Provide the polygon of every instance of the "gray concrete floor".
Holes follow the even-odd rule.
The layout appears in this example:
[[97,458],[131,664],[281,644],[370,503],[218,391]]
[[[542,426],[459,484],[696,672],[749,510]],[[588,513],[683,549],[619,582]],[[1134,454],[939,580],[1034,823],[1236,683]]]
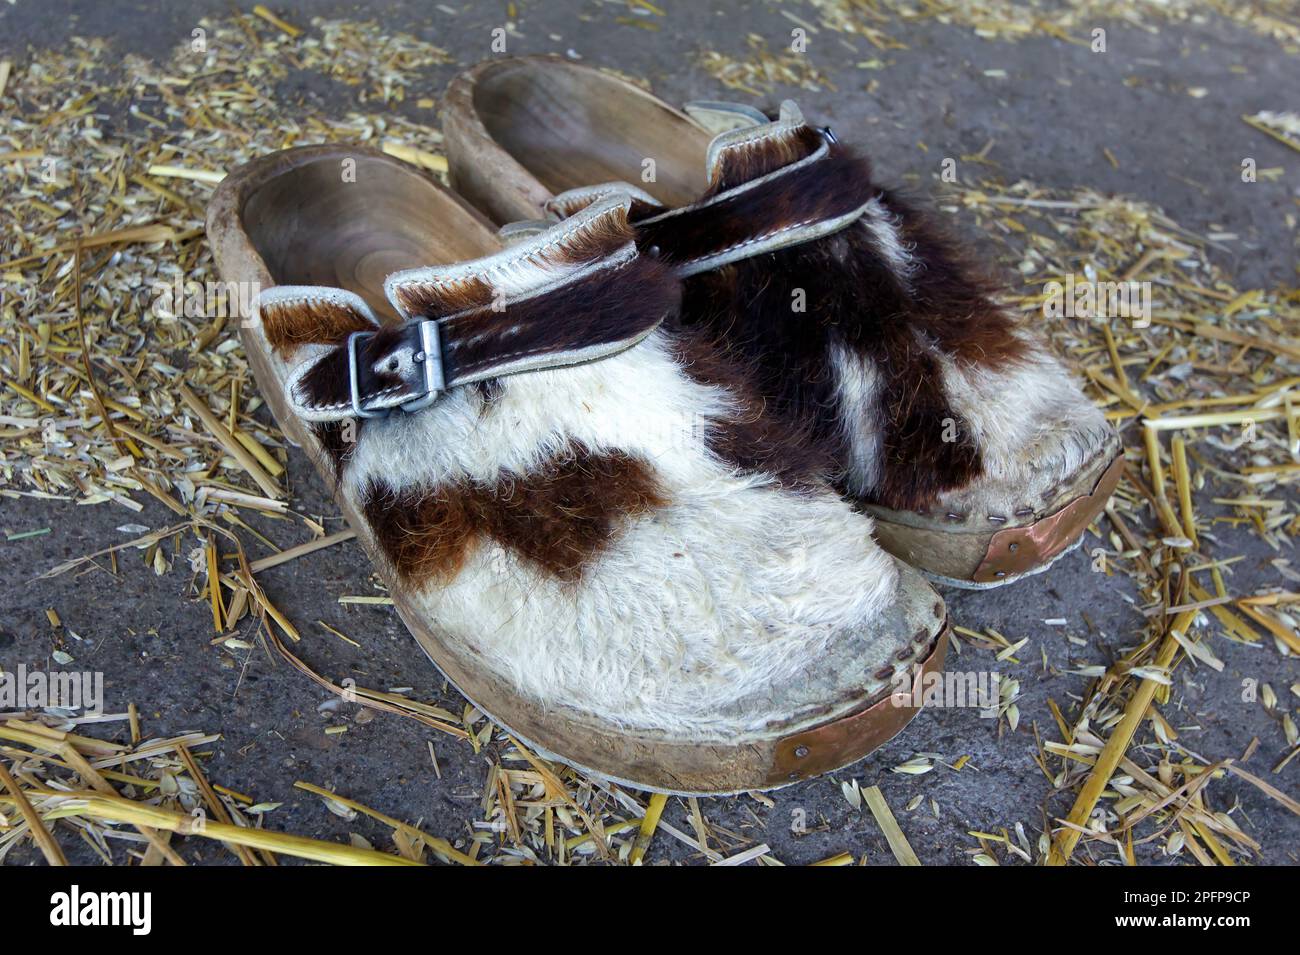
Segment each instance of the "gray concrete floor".
[[[827,32],[813,36],[808,53],[839,92],[774,91],[768,105],[793,94],[807,113],[869,151],[884,178],[932,191],[939,156],[977,152],[990,137],[1004,176],[1065,188],[1086,185],[1156,201],[1193,232],[1222,229],[1242,236],[1219,260],[1246,286],[1296,283],[1296,237],[1283,220],[1300,184],[1300,157],[1239,123],[1244,113],[1296,108],[1300,59],[1285,56],[1278,43],[1213,17],[1204,25],[1163,25],[1157,34],[1111,22],[1107,55],[1048,39],[995,43],[935,22],[889,28],[909,49],[880,53],[858,38],[856,54]],[[317,706],[327,698],[313,684],[256,650],[240,666],[209,648],[210,610],[184,593],[182,574],[159,578],[127,558],[117,581],[100,572],[33,582],[50,565],[121,540],[122,512],[67,504],[3,500],[0,523],[7,532],[51,526],[51,534],[0,546],[5,589],[0,619],[0,665],[48,666],[53,637],[44,610],[56,607],[66,626],[86,638],[78,660],[107,674],[109,706],[137,700],[151,732],[220,731],[208,774],[226,786],[285,805],[268,820],[273,828],[340,840],[354,830],[386,845],[382,826],[340,821],[291,786],[298,778],[324,785],[453,840],[469,835],[489,758],[395,716],[358,722],[345,710],[348,734],[326,737]],[[1012,735],[965,709],[927,712],[901,737],[849,770],[773,794],[774,809],[748,797],[704,801],[709,821],[771,845],[777,859],[799,864],[848,850],[885,865],[892,857],[870,815],[852,810],[840,793],[841,779],[880,785],[918,854],[927,863],[965,864],[976,841],[966,833],[1024,824],[1032,841],[1048,820],[1069,810],[1072,794],[1055,795],[1032,761],[1034,725],[1055,739],[1046,698],[1065,704],[1085,687],[1081,677],[1044,673],[1039,650],[1056,669],[1107,660],[1142,627],[1127,580],[1090,574],[1085,556],[1076,552],[1049,574],[993,593],[946,593],[955,621],[1031,639],[1018,665],[998,665],[1023,683],[1021,729]],[[718,6],[663,1],[669,12],[657,34],[620,25],[626,6],[568,1],[521,4],[511,53],[578,51],[587,61],[647,77],[667,100],[729,96],[693,59],[701,48],[743,53],[746,32],[784,42],[792,26],[772,3],[742,2]],[[328,622],[363,642],[357,651],[310,625],[301,652],[319,671],[378,687],[412,686],[420,698],[460,705],[454,690],[444,687],[389,608],[342,608],[323,595],[369,592],[369,564],[356,546],[341,546],[294,562],[260,577],[275,602],[292,620]],[[1218,640],[1224,673],[1196,669],[1166,712],[1189,748],[1213,758],[1240,754],[1254,735],[1262,744],[1250,767],[1263,774],[1285,751],[1281,732],[1259,705],[1240,703],[1242,679],[1267,681],[1280,691],[1300,679],[1300,665],[1268,646],[1252,649]],[[186,37],[200,15],[226,16],[225,0],[107,4],[20,0],[0,6],[0,57],[21,59],[27,47],[54,47],[73,34],[109,36],[115,48],[162,59]],[[501,24],[503,4],[453,4],[457,17],[415,0],[375,5],[338,0],[282,1],[275,9],[302,26],[313,16],[375,20],[445,47],[463,67],[489,54],[490,29]],[[1216,808],[1241,807],[1236,819],[1264,845],[1262,862],[1294,864],[1300,851],[1300,821],[1244,784],[1228,781],[1214,787]],[[323,111],[353,109],[355,92],[321,78],[289,76],[283,99]],[[342,525],[307,461],[295,451],[289,469],[295,507]],[[1252,555],[1235,578],[1242,589],[1280,583],[1254,539],[1225,537],[1224,548]],[[960,773],[944,768],[916,778],[888,771],[920,751],[973,758]],[[1281,180],[1243,187],[1236,172],[1244,154],[1286,171]],[[184,853],[196,861],[229,862],[223,849],[189,844]],[[437,97],[459,65],[428,69],[428,92]],[[659,838],[649,858],[688,859],[678,844]],[[1275,783],[1293,794],[1300,790],[1298,760]],[[162,527],[171,515],[150,505],[139,522]],[[434,738],[443,778],[434,779],[424,742]],[[674,799],[665,818],[685,828],[684,808]],[[853,64],[878,55],[886,68],[864,72]],[[1066,633],[1090,638],[1087,651],[1069,644]],[[421,119],[412,99],[394,109]],[[902,809],[917,794],[927,798],[916,812]],[[1185,94],[1189,86],[1212,91],[1200,100]],[[1153,847],[1142,848],[1144,861],[1163,861]],[[809,831],[791,831],[801,809]],[[1117,170],[1102,155],[1105,145],[1120,162]],[[1040,623],[1066,617],[1064,629]],[[973,650],[986,668],[993,655]]]

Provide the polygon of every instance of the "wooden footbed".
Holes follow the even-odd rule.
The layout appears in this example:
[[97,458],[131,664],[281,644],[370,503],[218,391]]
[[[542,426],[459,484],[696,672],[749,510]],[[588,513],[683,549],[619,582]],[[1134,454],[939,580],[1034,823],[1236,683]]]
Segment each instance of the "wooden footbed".
[[418,170],[382,157],[358,153],[346,155],[322,155],[271,176],[250,191],[240,214],[251,245],[257,249],[274,284],[336,286],[359,293],[382,319],[397,319],[383,292],[384,279],[400,269],[457,262],[490,254],[501,248],[493,227],[480,214],[428,180]]
[[[640,187],[668,206],[692,203],[707,186],[705,163],[711,135],[691,118],[629,82],[591,68],[555,57],[527,57],[483,63],[458,77],[447,91],[443,118],[448,145],[466,159],[452,169],[452,182],[459,192],[499,223],[539,217],[543,203],[553,194],[573,188],[613,181],[627,182]],[[647,178],[647,160],[653,160],[653,178]]]
[[[473,92],[474,105],[487,131],[553,192],[614,180],[636,183],[668,206],[692,202],[706,186],[704,163],[710,136],[687,117],[629,83],[597,72],[604,84],[593,83],[592,69],[561,60],[520,59],[502,63],[498,69],[485,71]],[[655,160],[654,180],[643,178],[647,158]]]

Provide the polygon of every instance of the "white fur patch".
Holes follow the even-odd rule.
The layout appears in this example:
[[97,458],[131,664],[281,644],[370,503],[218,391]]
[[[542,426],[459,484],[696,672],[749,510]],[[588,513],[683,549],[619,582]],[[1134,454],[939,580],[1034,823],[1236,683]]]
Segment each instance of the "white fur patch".
[[[862,533],[862,524],[832,496],[796,507],[780,493],[757,488],[745,480],[719,476],[710,485],[669,489],[676,497],[670,506],[635,520],[587,571],[576,591],[522,562],[498,544],[478,549],[450,586],[428,590],[423,602],[432,621],[464,641],[523,692],[539,698],[573,703],[604,719],[632,727],[708,731],[719,736],[756,728],[773,716],[771,708],[734,706],[745,698],[793,680],[816,664],[834,639],[852,639],[852,629],[868,629],[893,592],[897,569]],[[863,641],[862,654],[885,663],[888,651]]]
[[837,424],[845,440],[849,458],[846,463],[848,488],[851,493],[865,495],[875,488],[881,477],[881,431],[878,406],[881,378],[876,366],[842,344],[832,344],[830,352],[831,366],[839,399]]
[[[621,452],[646,463],[668,503],[646,514],[626,516],[576,581],[565,581],[524,560],[498,540],[479,541],[453,579],[417,588],[416,602],[433,626],[532,701],[568,705],[619,726],[689,733],[692,738],[729,740],[791,714],[790,706],[830,706],[888,685],[872,675],[913,639],[910,603],[905,609],[900,567],[871,540],[872,523],[830,489],[789,491],[768,475],[742,473],[714,455],[705,443],[710,430],[744,413],[727,390],[693,380],[679,365],[667,332],[658,328],[636,346],[598,361],[501,378],[499,392],[489,402],[477,388],[453,388],[423,411],[367,420],[342,471],[341,493],[360,511],[372,481],[400,490],[473,482],[495,485],[534,472],[577,443],[594,453]],[[593,265],[549,261],[543,252],[569,224],[479,262],[391,275],[386,286],[391,298],[405,282],[451,284],[473,274],[512,296],[527,295],[636,251],[631,247]],[[598,202],[580,215],[589,221],[603,210]],[[282,381],[295,371],[276,360]],[[606,213],[620,203],[604,199]]]
[[[648,461],[671,504],[629,521],[575,584],[565,584],[492,542],[474,549],[462,571],[447,585],[425,589],[421,603],[436,627],[467,646],[529,698],[565,702],[630,727],[694,730],[726,736],[772,716],[770,710],[735,705],[812,668],[833,640],[869,640],[873,620],[894,600],[898,568],[870,539],[871,524],[830,491],[797,494],[780,489],[770,477],[738,473],[710,453],[701,438],[711,422],[736,413],[726,391],[692,381],[675,362],[664,332],[658,330],[631,351],[587,365],[510,377],[486,410],[477,391],[458,388],[421,413],[368,422],[344,475],[344,492],[357,503],[372,477],[400,487],[468,479],[489,482],[535,469],[574,441],[596,452],[618,450]],[[863,653],[885,664],[888,651],[863,643]]]
[[[991,514],[1008,517],[1023,507],[1041,508],[1045,495],[1094,461],[1114,434],[1100,410],[1088,400],[1063,365],[1022,329],[1018,333],[1029,343],[1025,360],[1005,368],[993,369],[961,364],[929,345],[941,369],[944,392],[952,409],[965,419],[981,455],[983,474],[970,485],[941,496],[940,506],[982,517]],[[833,346],[830,357],[840,404],[839,422],[849,448],[847,484],[854,494],[869,495],[881,478],[879,410],[880,375],[871,360],[842,347]]]
[[910,288],[912,277],[918,265],[912,254],[912,248],[903,241],[899,228],[900,219],[886,209],[880,198],[876,197],[869,202],[861,219],[862,226],[872,235],[874,246],[904,289]]
[[1086,397],[1060,362],[1025,334],[1030,343],[1026,359],[1007,368],[993,371],[975,366],[962,366],[945,356],[940,361],[946,395],[967,421],[982,455],[984,473],[971,488],[960,490],[944,499],[961,510],[977,509],[979,517],[989,513],[1008,516],[1021,507],[1042,507],[1044,495],[1093,461],[1114,434],[1101,411]]

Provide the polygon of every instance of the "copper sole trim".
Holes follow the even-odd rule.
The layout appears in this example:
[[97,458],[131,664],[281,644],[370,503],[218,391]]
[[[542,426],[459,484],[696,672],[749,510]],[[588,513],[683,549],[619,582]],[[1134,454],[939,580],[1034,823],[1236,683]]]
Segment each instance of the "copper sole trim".
[[978,583],[997,583],[1026,573],[1049,562],[1062,553],[1075,541],[1102,510],[1118,484],[1124,468],[1124,459],[1121,453],[1105,470],[1090,493],[1074,500],[1056,512],[1030,525],[1005,529],[992,535],[986,554],[971,579]]
[[881,746],[902,731],[922,708],[915,701],[922,699],[923,681],[926,675],[941,671],[947,650],[950,626],[946,620],[932,651],[920,664],[912,668],[913,682],[904,690],[900,689],[866,708],[782,739],[776,744],[772,770],[767,782],[768,786],[779,786],[831,772],[857,761]]

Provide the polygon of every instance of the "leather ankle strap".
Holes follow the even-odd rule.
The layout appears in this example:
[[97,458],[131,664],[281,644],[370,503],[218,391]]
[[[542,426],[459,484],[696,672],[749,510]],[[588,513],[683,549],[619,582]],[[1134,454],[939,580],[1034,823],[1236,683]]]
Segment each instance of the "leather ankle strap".
[[[546,211],[556,217],[570,216],[606,197],[626,194],[642,251],[661,258],[683,277],[829,235],[846,227],[866,213],[878,192],[872,185],[869,164],[841,147],[830,130],[809,127],[795,104],[786,101],[777,120],[758,122],[762,114],[750,108],[718,103],[690,104],[691,113],[725,118],[717,127],[726,129],[711,142],[707,162],[712,190],[695,203],[667,210],[645,191],[628,183],[610,182],[561,192],[546,203]],[[779,166],[756,176],[746,157],[781,157]],[[803,157],[789,162],[790,154]]]
[[258,308],[311,307],[314,302],[347,309],[357,318],[348,333],[318,347],[290,373],[286,386],[292,409],[302,418],[315,421],[382,416],[396,409],[414,413],[433,403],[441,392],[489,379],[580,364],[617,354],[639,343],[678,307],[680,287],[665,266],[639,254],[626,218],[628,200],[621,198],[600,201],[558,226],[482,260],[397,273],[385,283],[390,301],[407,322],[383,328],[361,298],[339,289],[275,287],[262,294]]
[[825,236],[845,228],[867,212],[877,191],[872,185],[864,162],[839,148],[829,131],[818,131],[824,139],[816,151],[804,159],[694,203],[636,221],[640,249],[662,259],[683,277]]

